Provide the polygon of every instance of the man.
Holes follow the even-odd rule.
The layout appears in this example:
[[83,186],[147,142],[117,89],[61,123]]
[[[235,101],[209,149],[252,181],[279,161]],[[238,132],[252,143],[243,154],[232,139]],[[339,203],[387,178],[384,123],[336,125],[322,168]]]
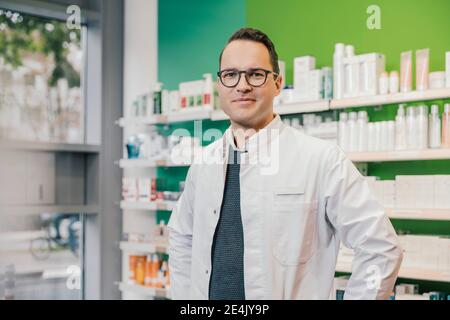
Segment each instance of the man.
[[221,53],[218,77],[218,90],[222,108],[231,120],[231,125],[222,138],[205,148],[202,163],[192,165],[188,173],[185,189],[169,222],[170,241],[169,262],[171,273],[171,294],[174,299],[327,299],[331,296],[336,263],[340,242],[354,250],[355,255],[352,267],[352,274],[345,292],[345,299],[387,299],[391,294],[402,259],[402,252],[395,232],[383,209],[372,195],[366,182],[354,166],[336,145],[308,136],[282,123],[280,116],[273,113],[273,99],[280,93],[282,80],[279,74],[278,58],[273,44],[265,34],[255,29],[243,28],[234,33]]

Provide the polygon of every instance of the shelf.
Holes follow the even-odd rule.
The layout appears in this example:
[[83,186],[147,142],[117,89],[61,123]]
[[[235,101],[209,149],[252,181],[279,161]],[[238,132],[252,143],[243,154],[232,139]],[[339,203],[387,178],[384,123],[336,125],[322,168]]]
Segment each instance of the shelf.
[[211,109],[200,107],[194,107],[196,108],[187,109],[174,113],[169,113],[167,116],[167,123],[171,123],[187,121],[199,120],[210,119],[211,117]]
[[170,211],[173,210],[177,202],[175,201],[157,201],[149,202],[135,201],[137,202],[129,201],[121,201],[120,206],[122,210],[147,210],[151,211],[162,210]]
[[445,149],[438,149],[416,150],[396,151],[374,152],[369,152],[347,153],[349,159],[354,162],[376,162],[399,161],[429,160],[437,160],[450,159],[450,147]]
[[[399,278],[403,278],[420,280],[431,281],[446,282],[450,282],[450,274],[445,274],[437,272],[417,269],[409,268],[405,268],[401,267],[398,276]],[[351,273],[351,264],[347,263],[338,263],[336,266],[336,272]]]
[[414,91],[403,93],[388,94],[384,95],[379,95],[360,97],[349,98],[343,99],[337,99],[331,100],[330,105],[330,109],[341,109],[353,107],[373,106],[391,104],[411,102],[423,101],[439,99],[445,99],[450,98],[450,88],[444,88],[442,89],[435,89],[423,91]]
[[318,100],[320,101],[304,102],[297,102],[282,104],[274,107],[275,113],[282,115],[294,114],[305,113],[329,111],[329,100]]
[[158,298],[169,298],[169,293],[167,289],[151,288],[140,285],[123,283],[119,283],[119,290],[123,292],[127,292],[136,294],[149,297]]
[[95,205],[28,205],[19,205],[21,206],[13,205],[2,205],[0,208],[0,212],[10,215],[26,215],[47,213],[51,214],[68,213],[73,213],[94,214],[99,212],[99,207]]
[[9,244],[19,242],[27,242],[37,238],[44,237],[48,234],[43,230],[31,230],[29,231],[22,231],[8,232],[4,232],[0,233],[0,244]]
[[122,168],[143,168],[164,167],[175,167],[190,166],[190,163],[173,163],[167,160],[157,160],[137,159],[121,159],[119,162],[119,166]]
[[450,209],[406,209],[386,208],[386,212],[389,218],[394,219],[404,219],[425,220],[437,220],[450,221]]
[[57,143],[34,142],[24,141],[0,141],[0,149],[18,150],[25,151],[30,151],[53,152],[61,152],[84,153],[100,153],[100,145],[79,144]]
[[159,124],[167,124],[186,121],[192,121],[197,120],[210,119],[211,115],[211,110],[207,108],[199,107],[194,107],[196,108],[187,109],[177,112],[165,114],[157,115],[153,115],[146,117],[125,117],[118,120],[117,124],[122,127],[133,126],[145,126]]
[[154,115],[150,117],[133,117],[123,118],[119,119],[118,124],[120,127],[135,126],[143,126],[159,124],[163,124],[167,123],[167,116],[163,115]]
[[[274,106],[274,112],[280,115],[297,114],[303,113],[320,112],[329,110],[329,100],[319,100],[321,101],[305,102],[300,102],[288,103]],[[216,121],[224,120],[228,120],[230,118],[221,110],[216,110],[211,113],[211,120]]]
[[124,241],[120,242],[120,248],[122,251],[136,253],[141,253],[145,254],[152,253],[167,253],[168,245],[169,244],[157,244],[149,243],[129,242]]

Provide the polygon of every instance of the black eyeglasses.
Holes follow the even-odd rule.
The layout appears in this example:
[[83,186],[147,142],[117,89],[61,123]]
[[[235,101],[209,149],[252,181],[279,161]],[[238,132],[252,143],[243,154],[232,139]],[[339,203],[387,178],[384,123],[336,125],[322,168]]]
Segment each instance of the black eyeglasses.
[[232,88],[237,86],[241,78],[241,74],[244,73],[246,80],[248,84],[254,87],[259,87],[265,84],[266,80],[267,80],[268,74],[273,74],[275,80],[278,76],[278,74],[272,71],[260,68],[253,68],[251,69],[241,71],[236,69],[227,69],[219,71],[217,74],[221,82],[225,87]]

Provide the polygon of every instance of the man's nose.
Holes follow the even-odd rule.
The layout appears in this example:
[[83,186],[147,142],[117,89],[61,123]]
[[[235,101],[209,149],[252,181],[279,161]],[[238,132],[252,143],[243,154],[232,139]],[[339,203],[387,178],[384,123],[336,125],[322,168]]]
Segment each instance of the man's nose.
[[242,73],[238,76],[240,76],[240,78],[238,83],[236,87],[237,91],[240,92],[247,92],[252,90],[252,88],[247,81],[245,73]]

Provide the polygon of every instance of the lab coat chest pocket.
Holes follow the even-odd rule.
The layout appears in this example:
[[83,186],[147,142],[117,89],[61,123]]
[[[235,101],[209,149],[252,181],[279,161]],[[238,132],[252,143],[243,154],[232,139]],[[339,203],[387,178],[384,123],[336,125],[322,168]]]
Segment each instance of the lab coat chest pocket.
[[272,219],[272,228],[273,253],[276,259],[283,265],[297,265],[308,261],[316,250],[316,231],[317,201],[309,199],[306,196],[303,187],[289,187],[287,188],[279,188],[275,189],[273,194]]

